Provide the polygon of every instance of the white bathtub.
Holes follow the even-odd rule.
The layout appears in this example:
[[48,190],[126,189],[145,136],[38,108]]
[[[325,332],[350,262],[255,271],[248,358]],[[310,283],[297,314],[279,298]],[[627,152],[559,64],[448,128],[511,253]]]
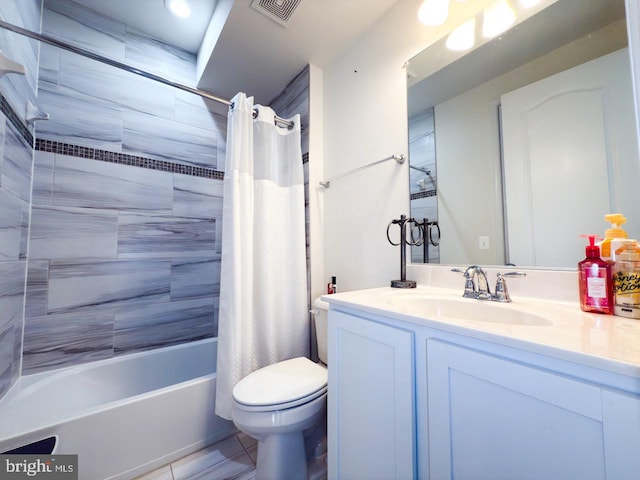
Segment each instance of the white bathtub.
[[94,480],[109,479],[129,479],[172,461],[232,434],[236,431],[232,423],[214,415],[216,377],[215,373],[217,338],[194,342],[22,377],[0,402],[0,453],[52,436],[58,438],[53,454],[78,454],[80,479]]

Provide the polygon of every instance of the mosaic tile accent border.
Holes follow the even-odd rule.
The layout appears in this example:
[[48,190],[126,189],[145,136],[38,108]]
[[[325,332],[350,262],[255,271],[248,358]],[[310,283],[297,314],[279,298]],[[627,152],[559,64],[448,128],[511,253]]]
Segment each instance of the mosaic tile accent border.
[[415,193],[410,194],[410,200],[413,200],[435,196],[437,195],[437,191],[434,189],[430,190],[427,190]]
[[224,176],[224,172],[212,169],[176,163],[127,154],[80,146],[56,141],[36,139],[36,150],[108,162],[121,164],[162,171],[182,174],[213,179],[223,180]]
[[[121,164],[162,171],[220,180],[224,180],[224,172],[217,170],[154,159],[145,157],[109,151],[49,140],[35,139],[35,149],[41,151]],[[34,145],[34,137],[15,112],[4,96],[0,94],[0,110],[18,131],[29,145]],[[305,152],[302,157],[303,164],[309,162],[309,153]]]
[[17,130],[20,134],[31,147],[34,141],[33,135],[31,133],[11,106],[5,97],[5,96],[0,94],[0,110]]

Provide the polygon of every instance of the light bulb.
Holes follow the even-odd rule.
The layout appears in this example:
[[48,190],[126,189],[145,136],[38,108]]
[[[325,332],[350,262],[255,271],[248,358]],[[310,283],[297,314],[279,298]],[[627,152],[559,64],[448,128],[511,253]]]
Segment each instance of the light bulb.
[[185,18],[190,16],[191,10],[186,0],[165,0],[165,6],[170,12],[179,17]]
[[509,4],[507,0],[500,0],[485,9],[483,15],[483,27],[482,32],[484,37],[489,38],[497,36],[505,31],[515,22],[516,14]]
[[446,47],[450,49],[450,50],[461,51],[467,50],[473,47],[475,43],[475,18],[472,18],[461,25],[451,32],[446,41]]
[[443,24],[446,20],[448,16],[449,0],[424,0],[418,12],[418,19],[424,24],[430,26],[437,26]]
[[520,5],[524,8],[530,8],[535,6],[541,2],[543,0],[519,0]]

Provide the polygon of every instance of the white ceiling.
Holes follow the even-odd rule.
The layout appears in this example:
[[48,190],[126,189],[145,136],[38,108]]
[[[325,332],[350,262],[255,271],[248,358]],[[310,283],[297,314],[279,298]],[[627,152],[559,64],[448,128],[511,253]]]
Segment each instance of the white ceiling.
[[[224,98],[232,98],[239,90],[253,95],[258,103],[269,103],[287,83],[309,63],[322,67],[334,59],[370,27],[398,0],[303,0],[286,28],[252,9],[250,0],[235,0],[223,28],[203,71],[198,87]],[[188,0],[194,12],[187,21],[171,17],[165,9],[163,0],[73,0],[87,7],[146,32],[168,43],[196,53],[212,15],[216,0]],[[219,0],[218,5],[224,4],[225,0]]]

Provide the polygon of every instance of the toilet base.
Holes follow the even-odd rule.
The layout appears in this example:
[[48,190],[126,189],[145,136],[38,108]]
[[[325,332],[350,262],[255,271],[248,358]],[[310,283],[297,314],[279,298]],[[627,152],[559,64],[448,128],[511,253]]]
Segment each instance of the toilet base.
[[299,431],[290,433],[273,435],[268,435],[264,440],[258,441],[258,450],[257,465],[255,475],[255,480],[307,480],[308,478],[306,453],[303,433]]

